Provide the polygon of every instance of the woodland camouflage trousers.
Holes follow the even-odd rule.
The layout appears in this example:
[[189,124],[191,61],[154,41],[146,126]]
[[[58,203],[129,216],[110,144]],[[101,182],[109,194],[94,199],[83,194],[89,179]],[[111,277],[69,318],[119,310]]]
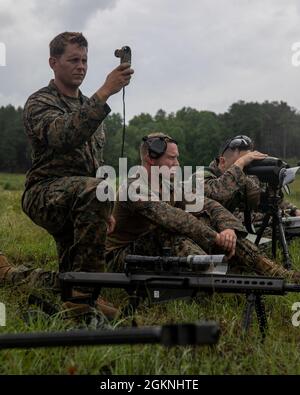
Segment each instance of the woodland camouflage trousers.
[[88,177],[65,177],[59,178],[45,182],[37,183],[25,192],[22,199],[22,206],[25,213],[31,218],[33,222],[47,230],[54,238],[56,243],[59,260],[59,272],[72,271],[82,271],[91,272],[104,271],[105,267],[104,255],[107,226],[107,221],[111,213],[112,205],[110,202],[99,202],[96,196],[96,188],[100,181],[99,179]]

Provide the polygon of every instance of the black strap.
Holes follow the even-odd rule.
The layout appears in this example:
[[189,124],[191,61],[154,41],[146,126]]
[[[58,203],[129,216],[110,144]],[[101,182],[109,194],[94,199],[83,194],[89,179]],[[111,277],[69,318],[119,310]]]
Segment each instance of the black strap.
[[124,153],[125,137],[126,122],[125,115],[125,87],[123,87],[123,93],[122,97],[123,105],[123,123],[122,140],[121,157],[124,157]]

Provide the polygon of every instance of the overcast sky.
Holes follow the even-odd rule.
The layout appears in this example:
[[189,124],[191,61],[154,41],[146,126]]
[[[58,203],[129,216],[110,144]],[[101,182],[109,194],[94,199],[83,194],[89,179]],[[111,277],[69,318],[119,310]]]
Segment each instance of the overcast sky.
[[[6,45],[6,67],[0,67],[0,105],[23,105],[29,95],[47,84],[53,75],[48,65],[48,44],[53,37],[63,31],[82,31],[89,41],[89,69],[86,79],[81,88],[84,94],[91,96],[103,82],[107,74],[120,63],[113,55],[115,49],[125,45],[131,46],[133,57],[132,61],[135,74],[127,90],[127,119],[144,111],[153,114],[161,108],[169,112],[188,106],[201,110],[210,110],[218,113],[226,111],[231,104],[238,100],[252,101],[281,100],[300,110],[300,68],[292,65],[292,44],[300,41],[300,1],[294,0],[96,0],[0,0],[0,41]],[[113,112],[122,112],[121,94],[117,94],[108,100]]]

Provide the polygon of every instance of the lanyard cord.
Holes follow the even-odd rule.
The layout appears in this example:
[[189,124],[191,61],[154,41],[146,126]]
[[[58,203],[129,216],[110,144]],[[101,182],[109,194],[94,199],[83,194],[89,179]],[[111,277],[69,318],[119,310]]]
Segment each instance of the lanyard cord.
[[124,153],[125,135],[126,122],[125,115],[125,87],[123,87],[123,93],[122,97],[123,105],[123,123],[122,140],[121,157],[124,157]]

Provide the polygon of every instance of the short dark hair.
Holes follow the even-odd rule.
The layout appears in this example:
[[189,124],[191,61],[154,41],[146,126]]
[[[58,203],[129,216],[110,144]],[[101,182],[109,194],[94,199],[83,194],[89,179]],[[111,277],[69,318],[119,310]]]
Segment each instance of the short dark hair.
[[83,35],[82,33],[74,32],[65,32],[58,35],[51,41],[49,45],[50,49],[50,56],[53,57],[60,57],[65,51],[66,46],[69,44],[78,44],[80,47],[84,47],[88,48],[88,43],[86,39]]

